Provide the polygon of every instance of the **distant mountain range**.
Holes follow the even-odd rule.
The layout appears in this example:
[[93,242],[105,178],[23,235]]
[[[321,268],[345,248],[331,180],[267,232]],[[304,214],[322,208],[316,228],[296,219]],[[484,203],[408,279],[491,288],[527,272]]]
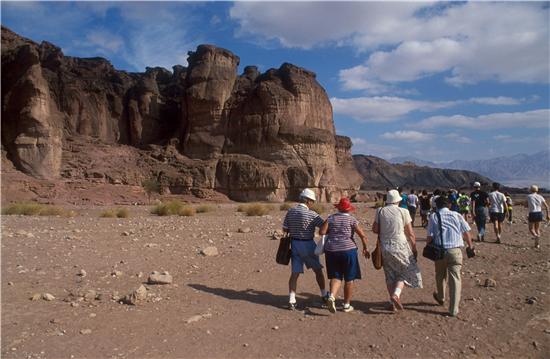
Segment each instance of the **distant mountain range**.
[[353,159],[356,167],[363,178],[361,189],[366,190],[381,190],[388,188],[402,187],[406,190],[415,189],[420,190],[425,189],[432,190],[436,188],[447,189],[453,188],[458,189],[470,189],[473,182],[480,181],[485,187],[491,183],[492,180],[472,171],[448,169],[433,168],[426,166],[418,166],[414,164],[393,164],[378,157],[365,155],[353,155]]
[[550,188],[550,150],[546,150],[531,154],[519,154],[511,156],[505,156],[484,160],[459,160],[443,163],[436,163],[412,157],[394,157],[388,161],[396,164],[413,163],[419,166],[425,166],[435,168],[455,169],[472,171],[480,174],[500,182],[508,186],[517,187],[526,187],[534,183],[546,188]]

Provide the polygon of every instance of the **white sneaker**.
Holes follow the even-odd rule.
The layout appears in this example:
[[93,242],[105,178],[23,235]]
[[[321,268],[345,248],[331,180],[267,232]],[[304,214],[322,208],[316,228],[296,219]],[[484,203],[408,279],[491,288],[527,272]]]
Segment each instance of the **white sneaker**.
[[539,247],[540,249],[539,238],[540,237],[535,237],[535,243],[534,247],[538,249]]
[[331,313],[336,313],[336,310],[335,299],[332,295],[330,296],[329,296],[327,300],[327,304],[328,308]]
[[343,311],[347,313],[348,313],[353,311],[354,309],[354,307],[350,305],[346,306],[344,304]]

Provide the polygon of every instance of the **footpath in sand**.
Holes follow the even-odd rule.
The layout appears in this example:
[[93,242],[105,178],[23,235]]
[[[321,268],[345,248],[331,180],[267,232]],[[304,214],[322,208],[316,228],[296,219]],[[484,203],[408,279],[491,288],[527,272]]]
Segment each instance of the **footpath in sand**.
[[[477,257],[464,260],[460,318],[444,317],[446,309],[433,302],[434,271],[432,262],[419,257],[425,289],[404,289],[404,313],[393,314],[383,309],[387,299],[383,271],[375,271],[370,261],[361,260],[363,280],[357,282],[353,303],[355,312],[330,314],[321,304],[313,273],[308,272],[299,279],[297,312],[286,311],[289,268],[275,263],[274,258],[278,242],[270,237],[280,226],[285,212],[278,209],[263,217],[248,217],[236,211],[236,204],[217,205],[214,211],[189,217],[159,217],[149,214],[150,206],[129,207],[131,217],[126,219],[98,218],[103,208],[73,208],[78,214],[75,218],[2,216],[1,288],[2,314],[1,328],[2,358],[380,358],[439,358],[443,357],[476,358],[550,358],[550,246],[549,229],[544,229],[541,249],[534,249],[527,229],[525,207],[515,206],[516,224],[506,226],[502,245],[495,244],[491,226],[485,243],[476,243]],[[356,216],[368,231],[371,251],[376,241],[369,227],[375,210],[359,204]],[[157,270],[169,284],[147,284],[149,274]],[[419,253],[425,245],[425,230],[417,226]],[[117,301],[132,293],[125,300],[136,305],[121,304]]]

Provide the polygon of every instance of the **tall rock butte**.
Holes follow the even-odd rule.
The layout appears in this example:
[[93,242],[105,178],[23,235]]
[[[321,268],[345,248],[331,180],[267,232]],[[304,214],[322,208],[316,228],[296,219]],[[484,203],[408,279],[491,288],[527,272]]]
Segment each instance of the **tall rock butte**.
[[314,73],[287,63],[261,74],[255,66],[245,67],[242,75],[238,75],[239,57],[227,50],[209,45],[201,45],[188,56],[188,67],[174,66],[172,72],[162,68],[147,68],[145,73],[131,73],[116,70],[107,60],[100,58],[78,58],[65,56],[59,48],[47,42],[36,44],[2,26],[2,152],[17,169],[34,177],[60,181],[87,179],[138,186],[143,179],[156,175],[165,190],[175,194],[192,194],[206,197],[210,193],[219,192],[235,200],[265,200],[280,201],[295,198],[304,186],[314,189],[322,201],[333,201],[342,195],[352,195],[363,181],[353,164],[350,138],[335,135],[331,104],[325,91],[316,80]]

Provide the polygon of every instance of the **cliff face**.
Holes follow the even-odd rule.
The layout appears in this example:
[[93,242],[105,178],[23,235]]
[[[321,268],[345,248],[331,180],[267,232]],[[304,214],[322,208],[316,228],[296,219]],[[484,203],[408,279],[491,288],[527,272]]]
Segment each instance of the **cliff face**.
[[[312,72],[286,63],[278,69],[271,69],[262,74],[253,66],[246,67],[242,75],[236,74],[240,59],[227,50],[204,44],[189,54],[189,67],[175,66],[173,72],[160,68],[148,68],[145,73],[130,73],[116,70],[105,58],[67,58],[58,47],[46,42],[39,45],[2,27],[2,144],[7,156],[20,171],[38,178],[69,180],[92,178],[96,181],[116,181],[131,185],[139,184],[142,179],[155,175],[159,177],[165,189],[174,193],[204,194],[214,190],[237,200],[278,200],[293,199],[302,188],[314,188],[323,201],[336,200],[339,195],[350,195],[360,187],[361,179],[352,164],[350,139],[335,135],[331,106],[327,96]],[[132,153],[132,157],[108,156],[111,153]],[[119,146],[130,146],[132,151],[120,151]]]
[[471,188],[472,183],[479,180],[484,186],[493,182],[488,178],[470,171],[442,169],[426,167],[421,167],[410,164],[392,164],[378,157],[361,155],[354,155],[353,158],[356,167],[363,179],[361,189],[377,189],[381,190],[387,187],[394,188],[398,186],[408,189],[432,189],[439,188],[448,189],[453,188],[457,189],[466,188]]

